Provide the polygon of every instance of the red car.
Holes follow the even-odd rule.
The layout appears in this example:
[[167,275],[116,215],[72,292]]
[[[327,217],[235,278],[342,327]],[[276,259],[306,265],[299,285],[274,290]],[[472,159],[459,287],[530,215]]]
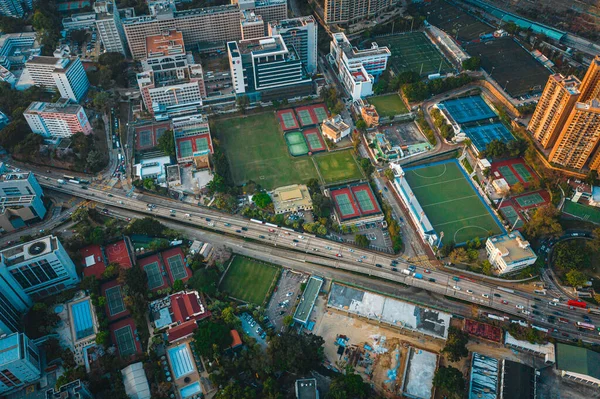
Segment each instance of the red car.
[[508,304],[508,301],[504,300],[500,301],[504,304]]
[[428,269],[426,269],[423,271],[427,274],[430,274],[432,272]]

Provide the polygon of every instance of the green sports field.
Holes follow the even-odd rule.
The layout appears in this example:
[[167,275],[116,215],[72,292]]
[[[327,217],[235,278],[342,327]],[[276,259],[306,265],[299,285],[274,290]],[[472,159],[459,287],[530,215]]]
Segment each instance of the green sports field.
[[316,163],[320,173],[323,178],[325,184],[329,184],[354,180],[358,180],[364,177],[360,168],[355,160],[351,150],[344,150],[342,151],[336,151],[319,155],[313,157]]
[[215,121],[213,133],[219,140],[226,153],[234,181],[238,186],[252,179],[266,189],[271,189],[296,183],[303,183],[318,176],[314,165],[309,157],[294,158],[290,155],[280,126],[273,111],[261,114]]
[[227,271],[227,273],[220,285],[219,289],[227,293],[234,298],[259,305],[263,305],[270,288],[276,282],[280,269],[273,265],[263,263],[254,259],[236,255]]
[[448,62],[431,42],[423,32],[413,32],[393,36],[389,36],[376,39],[378,46],[388,46],[392,54],[389,61],[391,68],[397,73],[411,71],[419,73],[423,76],[439,72],[442,73],[453,71],[452,65]]
[[600,224],[600,211],[598,208],[587,205],[576,203],[568,200],[564,202],[563,212],[570,215],[596,224]]
[[490,234],[498,234],[502,232],[495,219],[463,174],[455,161],[404,170],[406,171],[406,180],[437,234],[445,233],[442,242],[446,244],[452,241],[456,243],[462,243],[477,237],[484,239]]
[[380,117],[392,117],[396,115],[405,114],[409,112],[402,100],[398,94],[389,94],[387,95],[372,97],[368,98],[368,102],[376,107],[376,109]]

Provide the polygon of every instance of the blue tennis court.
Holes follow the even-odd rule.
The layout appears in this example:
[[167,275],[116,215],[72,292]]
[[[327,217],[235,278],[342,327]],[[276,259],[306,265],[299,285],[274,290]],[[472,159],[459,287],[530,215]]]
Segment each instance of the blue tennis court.
[[467,136],[472,142],[479,152],[484,151],[489,143],[496,140],[506,143],[515,139],[514,138],[508,129],[502,123],[492,123],[494,124],[489,124],[478,126],[463,128],[463,130]]
[[187,277],[187,271],[186,273],[180,254],[167,258],[167,262],[169,266],[173,280],[181,280]]
[[175,379],[178,379],[188,374],[192,373],[195,369],[191,355],[186,343],[169,349],[168,353],[171,365]]
[[136,348],[134,336],[130,326],[128,325],[114,331],[114,334],[117,342],[116,343],[121,357],[124,357],[132,355],[136,353]]
[[109,309],[110,316],[113,316],[126,310],[125,304],[124,304],[121,292],[120,286],[117,286],[106,289],[105,295]]
[[144,266],[144,270],[147,276],[148,280],[148,289],[152,290],[158,288],[164,284],[160,268],[158,262],[154,262]]
[[74,304],[71,308],[72,316],[76,339],[79,340],[89,336],[94,333],[94,328],[90,305],[90,300],[85,300]]
[[460,124],[477,121],[485,119],[494,118],[497,116],[489,106],[485,102],[481,96],[473,96],[469,97],[448,100],[441,103],[446,109],[455,121]]

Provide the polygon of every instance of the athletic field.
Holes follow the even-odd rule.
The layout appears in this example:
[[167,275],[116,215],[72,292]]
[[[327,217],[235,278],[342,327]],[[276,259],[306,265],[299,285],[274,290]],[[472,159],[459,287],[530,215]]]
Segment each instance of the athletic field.
[[219,289],[226,292],[234,298],[247,302],[253,303],[260,306],[264,304],[271,285],[275,284],[280,270],[276,266],[260,262],[254,259],[236,255],[229,267],[224,278],[221,283]]
[[283,133],[274,113],[268,112],[262,114],[215,121],[213,134],[218,138],[227,156],[234,182],[240,185],[252,179],[266,189],[271,189],[292,184],[305,182],[311,178],[317,177],[316,168],[309,157],[292,157],[289,153]]
[[576,203],[568,200],[564,202],[563,213],[567,214],[574,217],[597,224],[600,224],[600,211],[598,208],[582,204]]
[[389,94],[387,95],[372,97],[368,98],[368,102],[373,105],[374,105],[380,117],[393,117],[397,115],[409,113],[407,108],[398,94]]
[[463,243],[476,237],[483,239],[491,234],[495,235],[503,232],[498,222],[476,192],[460,169],[456,161],[449,161],[405,170],[407,182],[439,237],[443,231],[444,235],[442,242],[446,244],[452,241],[456,243]]
[[358,180],[363,178],[363,174],[354,157],[351,150],[345,150],[343,151],[336,151],[315,156],[314,159],[325,184],[328,184]]
[[411,32],[393,36],[382,37],[375,40],[379,46],[387,46],[390,50],[392,54],[389,60],[390,66],[396,73],[411,71],[416,72],[423,76],[435,73],[445,73],[453,70],[452,66],[431,42],[423,32]]

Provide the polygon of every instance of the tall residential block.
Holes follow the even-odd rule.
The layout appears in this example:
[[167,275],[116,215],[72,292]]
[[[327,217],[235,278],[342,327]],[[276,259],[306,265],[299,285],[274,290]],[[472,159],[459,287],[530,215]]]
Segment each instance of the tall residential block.
[[398,0],[325,0],[324,9],[324,19],[326,24],[343,24],[356,22],[377,14],[386,10],[398,3]]
[[21,0],[0,0],[0,15],[5,16],[18,18],[22,18],[24,15],[24,10],[23,6],[25,2]]
[[23,114],[33,133],[39,134],[50,141],[56,141],[60,139],[69,137],[76,133],[81,132],[87,135],[92,133],[92,128],[84,109],[80,105],[71,103],[65,99],[60,99],[57,103],[35,102],[31,103]]
[[591,99],[600,98],[600,56],[596,56],[592,62],[581,83],[580,92],[581,92],[579,100],[581,102],[587,102]]
[[39,349],[24,333],[14,333],[0,338],[0,394],[6,394],[10,392],[15,392],[22,389],[41,378],[41,362]]
[[0,234],[13,231],[32,223],[39,221],[45,217],[46,211],[43,201],[44,196],[43,191],[33,173],[29,172],[19,173],[6,173],[0,174]]
[[96,14],[96,18],[95,22],[98,34],[103,45],[107,52],[117,52],[127,56],[127,45],[123,26],[120,13],[114,1],[110,2],[95,2]]
[[222,44],[228,41],[241,39],[240,18],[240,8],[236,5],[219,6],[181,11],[174,11],[168,8],[154,16],[139,16],[122,20],[126,38],[132,57],[138,60],[146,58],[146,37],[159,35],[166,31],[176,30],[182,33],[185,44],[190,48],[195,48],[199,45],[213,43]]
[[240,21],[241,28],[241,32],[242,40],[246,40],[264,37],[265,25],[263,20],[261,16],[257,15],[252,11],[248,10],[244,10],[242,13],[242,17]]
[[528,130],[532,133],[533,137],[546,149],[554,144],[565,122],[578,99],[580,94],[578,89],[580,82],[576,77],[570,76],[566,78],[558,73],[550,77],[528,126]]
[[313,16],[305,16],[303,17],[286,19],[269,23],[269,27],[268,32],[269,36],[280,35],[288,48],[293,47],[301,59],[308,73],[315,74],[317,70],[317,38],[318,26]]
[[257,15],[261,16],[265,23],[286,19],[288,17],[287,12],[287,0],[231,0],[231,4],[237,5],[241,11],[252,11]]
[[57,89],[62,98],[67,98],[78,103],[84,97],[89,88],[90,84],[82,64],[79,58],[59,58],[43,56],[37,56],[26,62],[24,74],[28,73],[34,85],[42,87],[51,90]]

